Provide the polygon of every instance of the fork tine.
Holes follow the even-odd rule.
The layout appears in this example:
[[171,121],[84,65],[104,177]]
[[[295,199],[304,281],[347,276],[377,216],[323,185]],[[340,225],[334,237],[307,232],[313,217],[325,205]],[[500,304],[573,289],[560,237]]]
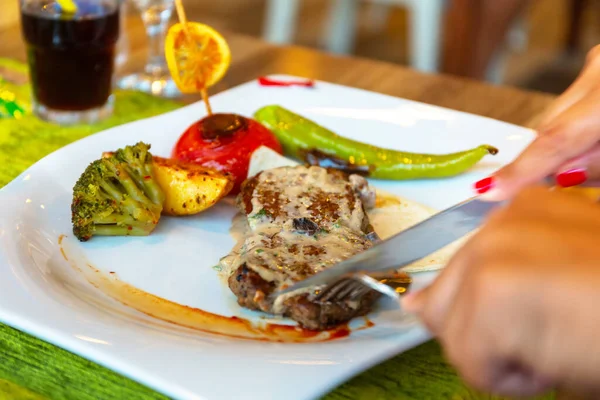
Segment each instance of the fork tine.
[[326,302],[342,302],[348,300],[359,300],[368,293],[373,290],[378,292],[395,300],[400,304],[400,296],[395,289],[386,284],[366,275],[359,274],[349,277],[343,278],[328,285],[315,297],[315,301]]
[[[371,291],[376,291],[394,300],[400,305],[401,301],[400,293],[406,292],[412,280],[406,275],[403,281],[400,276],[396,274],[392,275],[375,275],[374,277],[362,274],[355,274],[353,275],[344,277],[338,280],[325,285],[319,292],[315,294],[314,300],[320,302],[341,302],[349,300],[359,300]],[[274,302],[278,297],[278,293],[272,294]],[[403,291],[396,291],[397,287],[403,288]]]
[[373,289],[367,286],[362,282],[353,278],[344,278],[333,283],[326,287],[315,299],[318,301],[334,302],[341,301],[358,299]]
[[395,289],[390,286],[380,282],[377,280],[370,277],[366,275],[359,275],[356,277],[360,282],[372,289],[377,291],[395,300],[400,304],[400,297],[399,293],[397,293]]
[[365,286],[353,279],[347,279],[347,280],[343,286],[343,287],[338,290],[335,295],[336,300],[341,299],[345,299],[345,298],[353,296],[354,292],[362,286]]
[[369,287],[365,285],[361,282],[357,280],[357,286],[355,290],[351,294],[349,298],[351,300],[358,300],[373,290]]
[[330,301],[331,298],[335,297],[338,292],[346,287],[346,285],[350,278],[343,278],[339,280],[328,285],[323,289],[321,291],[315,298],[315,300],[320,301]]

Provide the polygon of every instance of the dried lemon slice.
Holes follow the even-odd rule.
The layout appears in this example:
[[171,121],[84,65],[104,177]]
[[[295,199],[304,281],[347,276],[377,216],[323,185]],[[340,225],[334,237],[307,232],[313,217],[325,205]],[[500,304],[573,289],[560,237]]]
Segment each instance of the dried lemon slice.
[[229,47],[225,39],[215,29],[203,24],[189,22],[185,24],[178,23],[171,27],[167,35],[165,46],[165,53],[169,69],[176,84],[182,93],[197,93],[217,83],[225,74],[230,66],[231,54]]

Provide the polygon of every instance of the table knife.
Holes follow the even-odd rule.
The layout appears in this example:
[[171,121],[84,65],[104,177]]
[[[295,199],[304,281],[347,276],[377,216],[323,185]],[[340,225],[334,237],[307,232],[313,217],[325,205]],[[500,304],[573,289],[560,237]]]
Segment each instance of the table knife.
[[366,251],[360,253],[329,268],[276,293],[275,297],[303,289],[320,286],[331,283],[353,274],[360,273],[367,274],[395,269],[399,269],[423,258],[463,237],[480,226],[490,212],[503,204],[496,202],[486,202],[474,197],[438,213],[406,230],[401,232],[386,240],[381,241]]

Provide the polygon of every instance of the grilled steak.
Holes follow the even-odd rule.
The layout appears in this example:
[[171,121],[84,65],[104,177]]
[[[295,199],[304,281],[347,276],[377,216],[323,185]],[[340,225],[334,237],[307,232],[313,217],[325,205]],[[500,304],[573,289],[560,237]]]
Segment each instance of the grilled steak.
[[269,295],[276,290],[308,277],[370,247],[375,236],[365,211],[365,205],[372,207],[374,195],[364,178],[318,167],[297,166],[277,168],[263,172],[246,181],[238,198],[238,205],[247,218],[246,230],[242,244],[228,257],[229,277],[229,287],[237,297],[240,305],[251,309],[282,314],[294,319],[308,329],[323,330],[369,312],[378,295],[372,291],[360,301],[338,303],[314,301],[314,290],[291,295],[280,304],[273,304]]

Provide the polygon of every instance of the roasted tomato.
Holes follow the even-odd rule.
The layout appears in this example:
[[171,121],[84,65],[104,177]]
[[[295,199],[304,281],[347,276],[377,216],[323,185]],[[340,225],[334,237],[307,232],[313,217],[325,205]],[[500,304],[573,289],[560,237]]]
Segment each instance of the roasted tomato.
[[207,117],[195,123],[186,130],[177,143],[173,151],[173,158],[184,161],[197,163],[224,172],[230,172],[235,178],[235,184],[231,194],[239,193],[240,186],[247,177],[250,158],[255,149],[261,146],[266,146],[282,154],[281,146],[278,141],[268,128],[253,120],[234,114],[225,114],[219,113]]

